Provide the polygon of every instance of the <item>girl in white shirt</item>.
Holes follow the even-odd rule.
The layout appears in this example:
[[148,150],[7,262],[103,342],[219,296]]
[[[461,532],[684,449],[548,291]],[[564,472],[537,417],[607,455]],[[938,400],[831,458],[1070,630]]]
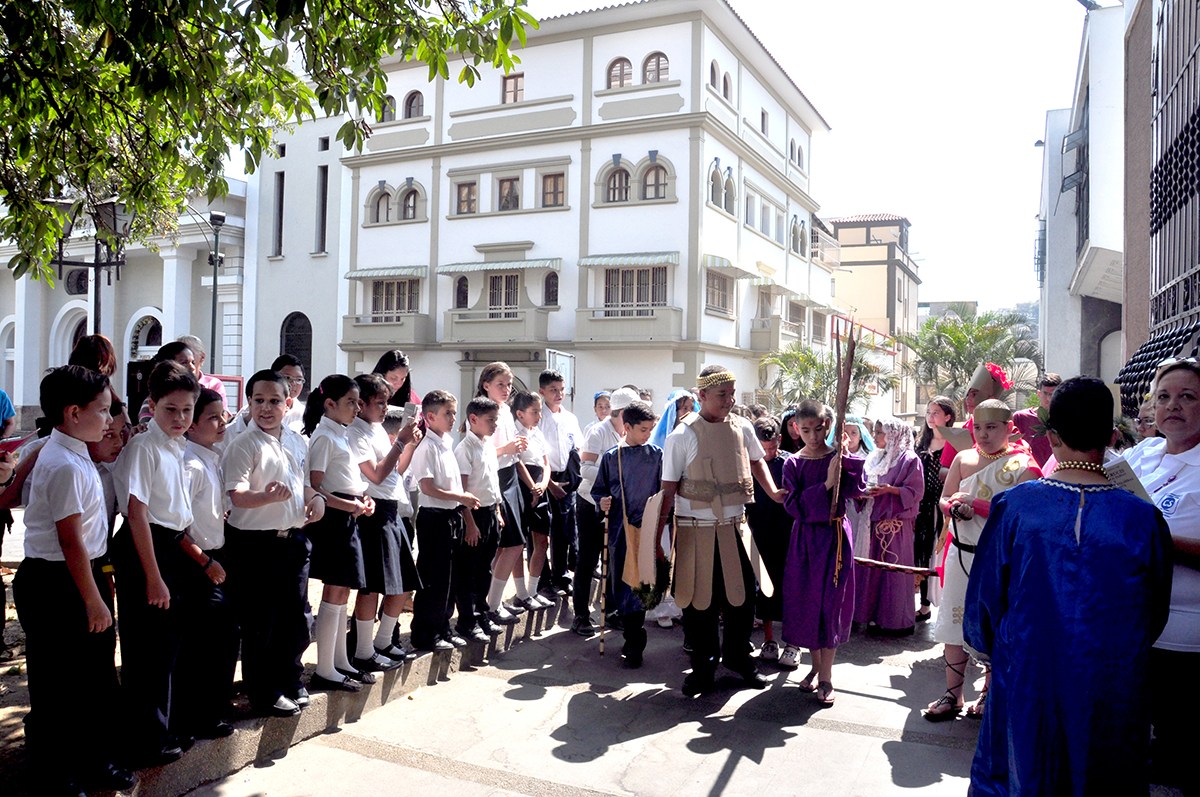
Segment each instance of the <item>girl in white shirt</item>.
[[359,691],[364,683],[374,683],[374,676],[353,667],[347,653],[347,607],[350,591],[366,589],[365,571],[357,522],[359,516],[374,512],[374,502],[366,493],[366,485],[351,449],[347,433],[348,427],[356,418],[359,405],[359,388],[349,376],[336,374],[326,377],[310,396],[304,414],[304,433],[310,437],[307,465],[309,485],[326,500],[325,514],[309,535],[312,541],[311,576],[324,582],[321,605],[316,621],[318,663],[310,684],[314,688]]
[[550,510],[546,491],[550,478],[546,443],[539,428],[543,406],[537,394],[521,391],[514,396],[512,408],[516,416],[516,431],[518,438],[526,439],[526,447],[519,455],[517,469],[522,485],[522,510],[526,533],[532,540],[534,549],[529,561],[527,598],[518,597],[515,602],[527,610],[551,606],[554,602],[537,592],[536,585],[545,564],[550,528]]

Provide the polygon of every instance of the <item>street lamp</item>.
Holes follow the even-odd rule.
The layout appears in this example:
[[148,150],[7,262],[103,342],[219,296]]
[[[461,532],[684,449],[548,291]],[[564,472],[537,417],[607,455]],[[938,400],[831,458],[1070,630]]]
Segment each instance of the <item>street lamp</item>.
[[[209,217],[209,222],[214,234],[213,251],[210,255],[209,260],[213,268],[211,329],[208,350],[215,355],[217,328],[218,300],[218,272],[223,259],[219,252],[220,231],[227,219],[223,212],[211,211]],[[214,370],[214,363],[208,365],[210,372]]]
[[[123,244],[129,238],[135,215],[128,212],[125,204],[113,197],[94,206],[90,213],[95,229],[93,262],[66,258],[63,241],[71,235],[77,220],[75,214],[79,208],[75,203],[64,200],[53,200],[49,203],[59,208],[68,217],[58,241],[58,254],[49,263],[57,266],[60,280],[64,266],[90,269],[92,273],[90,278],[93,290],[93,330],[98,333],[101,327],[101,296],[98,277],[101,270],[107,273],[107,285],[112,285],[112,275],[114,268],[119,281],[121,266],[126,265]],[[102,246],[105,256],[101,259]]]

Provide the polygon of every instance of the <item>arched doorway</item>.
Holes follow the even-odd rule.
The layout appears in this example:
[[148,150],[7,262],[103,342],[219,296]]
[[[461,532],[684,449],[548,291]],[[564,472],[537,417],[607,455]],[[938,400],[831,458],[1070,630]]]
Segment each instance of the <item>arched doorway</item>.
[[312,329],[311,322],[305,314],[298,312],[293,312],[286,317],[281,328],[281,334],[280,353],[295,356],[303,365],[306,380],[305,387],[301,395],[301,399],[306,399],[310,390],[317,378],[312,372]]

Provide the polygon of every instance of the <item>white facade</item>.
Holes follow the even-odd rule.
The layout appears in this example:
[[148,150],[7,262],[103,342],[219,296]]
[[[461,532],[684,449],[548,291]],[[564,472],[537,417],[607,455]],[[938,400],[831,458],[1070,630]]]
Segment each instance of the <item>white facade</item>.
[[1124,9],[1118,6],[1087,12],[1071,109],[1048,112],[1044,151],[1037,265],[1041,282],[1041,344],[1047,370],[1067,377],[1085,373],[1113,382],[1121,365],[1120,337],[1123,288],[1124,186],[1124,72],[1123,51]]
[[[239,375],[245,366],[242,355],[243,316],[242,300],[247,183],[230,179],[228,196],[211,204],[195,198],[181,215],[175,235],[156,238],[147,245],[130,243],[125,250],[126,264],[116,273],[91,280],[68,266],[53,285],[26,277],[15,280],[0,280],[0,349],[4,353],[0,387],[9,394],[18,411],[18,428],[30,429],[39,415],[39,384],[47,368],[65,364],[76,340],[87,334],[103,334],[113,342],[119,365],[112,379],[122,394],[138,397],[145,394],[130,363],[150,358],[160,344],[190,333],[202,338],[208,347],[206,373]],[[219,241],[225,264],[218,278],[218,342],[209,342],[212,314],[212,270],[209,257],[214,243],[208,212],[221,211],[227,216]],[[64,246],[65,259],[94,262],[95,248],[90,219],[79,222]],[[0,256],[5,262],[17,252],[11,244],[0,246]],[[235,398],[236,384],[229,385],[230,397]]]
[[[501,72],[487,71],[473,89],[453,80],[428,82],[426,66],[398,61],[386,64],[396,118],[377,122],[363,152],[341,157],[339,169],[320,139],[334,136],[342,120],[307,123],[278,139],[286,154],[263,168],[258,189],[256,263],[247,269],[247,303],[255,309],[254,360],[260,366],[301,340],[287,335],[298,312],[311,323],[311,376],[369,370],[383,351],[398,347],[411,357],[417,391],[439,387],[470,396],[482,365],[500,358],[512,365],[519,381],[534,387],[551,351],[573,356],[576,396],[633,382],[662,397],[676,387],[691,387],[703,365],[718,361],[736,370],[743,395],[760,385],[759,359],[771,350],[811,337],[809,314],[814,307],[829,311],[830,268],[810,259],[808,241],[817,205],[808,190],[813,135],[829,129],[818,113],[723,0],[657,0],[545,20],[520,52],[521,96]],[[325,253],[314,253],[313,227],[323,195],[328,203]],[[277,171],[283,175],[283,208],[276,203]],[[328,165],[328,193],[321,193],[319,169]],[[575,404],[586,416],[589,399]]]

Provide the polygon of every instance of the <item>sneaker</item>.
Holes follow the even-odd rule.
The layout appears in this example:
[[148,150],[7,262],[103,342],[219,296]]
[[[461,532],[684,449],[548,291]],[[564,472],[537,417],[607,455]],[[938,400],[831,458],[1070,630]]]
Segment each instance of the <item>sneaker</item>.
[[801,653],[799,648],[791,645],[787,645],[778,657],[778,665],[786,669],[795,669],[799,666]]
[[778,643],[774,640],[769,640],[764,643],[759,653],[759,658],[765,661],[778,661],[780,657],[780,652]]
[[587,638],[594,636],[597,632],[591,622],[590,617],[582,615],[576,617],[572,623],[571,630],[582,637]]

